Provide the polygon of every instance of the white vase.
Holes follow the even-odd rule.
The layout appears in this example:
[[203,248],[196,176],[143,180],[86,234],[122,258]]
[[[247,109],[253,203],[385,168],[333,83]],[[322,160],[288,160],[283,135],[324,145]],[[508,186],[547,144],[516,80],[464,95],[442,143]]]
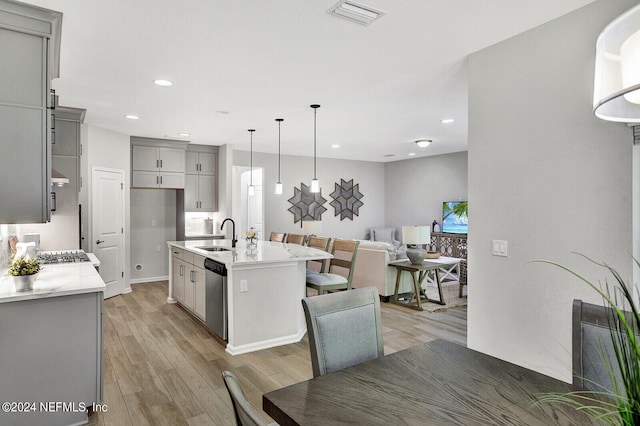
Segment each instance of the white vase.
[[33,275],[16,276],[12,276],[16,292],[29,291],[33,289],[33,285],[36,280],[37,274],[31,274]]

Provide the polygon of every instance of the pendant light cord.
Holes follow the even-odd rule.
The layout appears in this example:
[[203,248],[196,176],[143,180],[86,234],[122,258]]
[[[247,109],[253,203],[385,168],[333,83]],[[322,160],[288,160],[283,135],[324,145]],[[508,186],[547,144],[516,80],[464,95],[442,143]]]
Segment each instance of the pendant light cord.
[[250,135],[251,135],[250,140],[250,186],[253,186],[253,159],[252,161],[253,155],[253,148],[252,150],[253,142],[253,133],[256,129],[249,129]]
[[314,179],[317,179],[317,163],[316,146],[317,132],[316,128],[317,124],[317,108],[314,108]]
[[278,123],[278,182],[281,182],[281,123],[284,119],[275,119]]

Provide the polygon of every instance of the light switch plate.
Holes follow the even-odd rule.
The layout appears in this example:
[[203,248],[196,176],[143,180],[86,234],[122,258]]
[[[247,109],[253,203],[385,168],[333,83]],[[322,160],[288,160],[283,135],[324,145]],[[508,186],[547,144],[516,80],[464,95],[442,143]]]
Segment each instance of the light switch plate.
[[508,253],[508,242],[505,240],[493,240],[492,250],[492,254],[496,256],[498,256],[507,257]]
[[247,292],[248,290],[248,283],[246,279],[242,279],[244,280],[240,280],[240,292]]

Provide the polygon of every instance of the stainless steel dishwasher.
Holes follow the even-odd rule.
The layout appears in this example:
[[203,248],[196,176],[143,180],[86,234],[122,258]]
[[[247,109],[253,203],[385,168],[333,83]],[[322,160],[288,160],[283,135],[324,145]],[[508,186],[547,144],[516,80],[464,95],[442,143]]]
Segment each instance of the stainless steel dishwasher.
[[225,265],[206,257],[204,262],[205,272],[206,311],[205,322],[209,329],[225,341],[227,340],[227,270]]

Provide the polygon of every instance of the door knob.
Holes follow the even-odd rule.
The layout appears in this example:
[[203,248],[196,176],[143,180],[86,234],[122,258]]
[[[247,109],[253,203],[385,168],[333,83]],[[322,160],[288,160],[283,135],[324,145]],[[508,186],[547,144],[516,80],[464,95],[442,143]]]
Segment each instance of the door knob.
[[104,240],[96,240],[96,244],[99,244],[104,242]]

